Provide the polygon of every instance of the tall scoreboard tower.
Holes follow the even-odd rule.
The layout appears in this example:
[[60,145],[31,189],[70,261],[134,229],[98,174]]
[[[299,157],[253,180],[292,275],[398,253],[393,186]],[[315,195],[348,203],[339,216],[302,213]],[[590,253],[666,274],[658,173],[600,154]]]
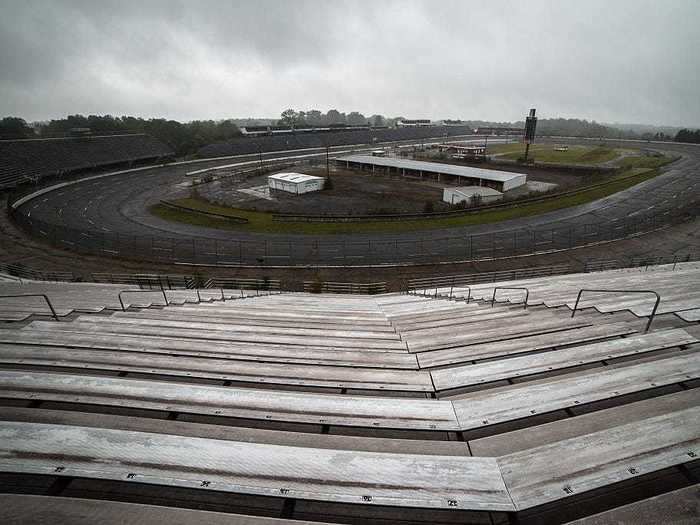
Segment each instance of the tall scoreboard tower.
[[534,143],[535,137],[535,133],[537,121],[537,117],[535,116],[536,110],[535,108],[531,108],[529,114],[526,118],[525,125],[525,136],[524,138],[526,146],[525,155],[524,154],[525,161],[527,161],[530,145],[532,143]]

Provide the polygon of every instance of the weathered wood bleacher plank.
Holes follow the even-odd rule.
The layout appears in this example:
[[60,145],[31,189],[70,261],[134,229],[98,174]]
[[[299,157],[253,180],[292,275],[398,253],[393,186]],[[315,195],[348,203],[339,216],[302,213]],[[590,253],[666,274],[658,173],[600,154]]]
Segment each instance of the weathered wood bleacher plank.
[[366,329],[342,330],[327,328],[308,328],[267,326],[261,327],[257,325],[241,324],[234,321],[218,322],[212,319],[198,321],[184,318],[156,318],[149,316],[141,316],[137,313],[123,313],[112,316],[108,319],[85,316],[78,317],[75,321],[81,323],[97,323],[101,326],[110,326],[114,324],[141,326],[155,326],[169,328],[176,328],[199,329],[209,331],[226,331],[240,333],[258,333],[265,336],[275,334],[284,335],[307,336],[311,337],[321,335],[325,338],[349,338],[387,340],[400,341],[399,335],[389,331],[376,332]]
[[73,411],[69,410],[14,407],[0,406],[0,420],[5,421],[27,422],[115,429],[142,432],[152,432],[164,434],[276,445],[293,446],[317,449],[356,450],[360,451],[452,456],[470,456],[469,449],[465,442],[441,440],[402,439],[372,436],[371,440],[364,436],[341,435],[246,427],[167,419]]
[[416,354],[421,368],[428,368],[506,356],[549,349],[561,346],[584,343],[601,339],[632,334],[637,331],[631,323],[613,323],[588,326],[538,335],[526,336],[507,340],[446,349],[423,352]]
[[220,340],[194,339],[183,339],[178,337],[116,334],[112,333],[35,330],[28,327],[22,330],[0,330],[0,342],[35,345],[39,342],[43,345],[76,348],[130,351],[180,356],[211,357],[225,359],[264,362],[319,364],[346,366],[409,369],[417,369],[418,365],[415,356],[404,352],[384,351],[345,350],[341,348],[228,342]]
[[405,338],[410,352],[422,352],[447,348],[512,339],[529,335],[536,335],[592,325],[591,321],[560,319],[547,319],[539,322],[527,323],[508,323],[507,325],[494,327],[488,330],[470,330],[463,332],[443,333],[441,337],[437,338],[433,336],[411,337]]
[[313,346],[346,349],[354,348],[368,350],[372,349],[384,351],[406,352],[405,342],[394,340],[357,340],[350,338],[292,335],[282,335],[208,329],[204,327],[198,329],[152,326],[129,323],[119,323],[106,319],[99,322],[82,322],[60,323],[45,321],[35,321],[23,329],[30,330],[38,330],[54,332],[82,332],[161,336],[177,337],[195,340],[213,340],[259,344],[272,344],[296,346]]
[[538,425],[470,440],[469,445],[472,454],[476,456],[502,456],[548,444],[638,421],[651,417],[689,408],[700,406],[700,389],[692,388],[608,408],[581,413],[577,410],[573,412],[574,416]]
[[520,377],[592,363],[625,356],[634,355],[690,344],[699,341],[680,328],[627,337],[609,341],[594,343],[543,353],[506,359],[431,371],[433,381],[438,391]]
[[0,371],[0,397],[20,399],[37,399],[161,410],[264,420],[376,428],[423,430],[457,430],[457,422],[451,402],[422,399],[399,400],[394,398],[320,394],[224,387],[94,376],[22,371]]
[[230,492],[352,503],[411,507],[511,511],[513,506],[494,458],[451,457],[315,449],[258,444],[84,427],[8,422],[0,422],[1,471],[55,474],[60,466],[60,475],[119,480],[128,479],[134,483],[152,483]]
[[147,374],[171,375],[185,380],[189,378],[200,378],[281,385],[315,386],[319,387],[422,392],[432,392],[433,388],[429,373],[406,370],[389,370],[335,366],[283,364],[225,360],[213,358],[161,355],[145,353],[78,349],[32,345],[11,345],[0,343],[0,363],[28,366],[53,366],[88,370],[106,370]]
[[700,352],[688,351],[681,355],[608,369],[569,374],[546,379],[462,395],[452,401],[461,429],[470,429],[483,427],[605,399],[610,399],[631,393],[680,382],[700,377]]
[[387,322],[381,324],[367,323],[356,323],[338,322],[331,316],[327,316],[325,320],[308,320],[276,318],[263,318],[249,319],[245,317],[245,313],[232,312],[229,316],[221,314],[215,315],[197,310],[184,312],[177,308],[170,308],[161,310],[142,310],[138,312],[117,312],[112,315],[116,318],[135,315],[143,319],[165,319],[176,320],[185,319],[189,321],[210,321],[214,323],[231,323],[239,325],[256,326],[263,330],[267,327],[279,327],[302,328],[321,330],[326,329],[347,330],[368,331],[374,333],[395,333],[395,329]]
[[518,511],[564,498],[568,495],[582,493],[617,482],[631,479],[637,476],[692,461],[700,455],[700,407],[697,406],[600,431],[518,452],[499,458],[499,463],[510,495]]

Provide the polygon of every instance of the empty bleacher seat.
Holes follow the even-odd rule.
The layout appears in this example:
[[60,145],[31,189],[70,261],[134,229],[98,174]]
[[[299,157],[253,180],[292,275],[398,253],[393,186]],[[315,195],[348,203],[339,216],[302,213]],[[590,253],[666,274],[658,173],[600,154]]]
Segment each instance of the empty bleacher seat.
[[[2,282],[0,288],[48,294],[61,314],[60,321],[46,319],[41,308],[17,302],[0,302],[0,313],[13,320],[0,326],[0,490],[44,495],[31,510],[31,501],[13,501],[0,515],[44,516],[53,506],[53,519],[72,514],[58,496],[99,499],[97,505],[74,504],[94,516],[151,516],[144,503],[184,507],[183,512],[163,511],[172,520],[219,520],[220,516],[194,512],[222,510],[231,523],[264,523],[263,516],[331,523],[556,523],[605,510],[621,488],[620,503],[628,503],[640,483],[651,496],[691,484],[697,475],[700,440],[700,348],[698,322],[693,320],[694,293],[682,300],[677,287],[697,281],[696,268],[680,265],[680,271],[598,272],[595,278],[602,287],[604,273],[612,283],[660,289],[668,316],[645,333],[644,302],[630,296],[587,299],[586,308],[571,319],[570,297],[575,288],[589,285],[590,276],[565,275],[505,283],[532,287],[528,309],[506,291],[492,307],[490,300],[495,283],[474,286],[476,299],[467,303],[437,294],[326,295],[237,288],[245,282],[227,282],[233,289],[178,289],[161,291],[120,284]],[[116,295],[126,288],[124,310]]]
[[127,134],[108,136],[92,136],[85,138],[30,139],[18,140],[0,140],[0,189],[52,175],[65,174],[80,170],[93,169],[105,166],[160,159],[173,156],[172,149],[153,137],[142,134]]

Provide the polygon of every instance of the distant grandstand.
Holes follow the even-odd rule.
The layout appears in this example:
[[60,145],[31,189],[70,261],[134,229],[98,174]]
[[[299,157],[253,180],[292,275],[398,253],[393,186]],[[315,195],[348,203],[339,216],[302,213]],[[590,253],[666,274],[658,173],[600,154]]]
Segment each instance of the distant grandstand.
[[0,140],[0,189],[12,187],[25,182],[38,180],[45,177],[72,173],[78,171],[160,159],[174,156],[172,149],[153,137],[143,134],[125,134],[121,135],[42,139]]
[[332,124],[325,126],[300,125],[290,126],[245,126],[240,128],[241,133],[245,136],[269,136],[283,134],[306,133],[320,133],[340,131],[358,131],[362,130],[366,131],[380,129],[388,129],[388,126],[353,125],[341,124]]
[[288,150],[308,148],[316,148],[332,145],[336,146],[420,139],[472,134],[474,130],[468,125],[459,126],[451,125],[449,126],[407,127],[393,129],[384,127],[357,126],[347,127],[312,128],[312,130],[324,132],[309,132],[308,128],[287,128],[263,126],[246,128],[246,136],[226,142],[216,143],[202,147],[198,153],[200,157],[216,157]]
[[474,133],[478,135],[501,135],[518,136],[524,134],[524,129],[519,128],[499,127],[480,127],[476,129],[475,128]]

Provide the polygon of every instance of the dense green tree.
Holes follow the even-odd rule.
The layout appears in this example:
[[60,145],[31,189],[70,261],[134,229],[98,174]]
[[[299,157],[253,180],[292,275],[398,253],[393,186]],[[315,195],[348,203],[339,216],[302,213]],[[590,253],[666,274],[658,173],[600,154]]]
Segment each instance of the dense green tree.
[[696,143],[700,143],[700,128],[693,131],[689,129],[680,129],[676,135],[674,140],[677,142]]
[[366,117],[359,112],[353,111],[347,115],[347,124],[352,125],[366,125],[367,121]]
[[384,116],[377,114],[371,116],[369,120],[372,126],[384,126],[386,125],[386,121]]
[[346,124],[346,115],[343,113],[341,113],[335,109],[332,109],[327,112],[326,117],[326,124],[330,125],[333,124]]
[[34,130],[30,127],[29,127],[24,119],[17,117],[4,117],[0,122],[0,139],[17,139],[30,138],[35,136]]
[[233,120],[215,121],[211,120],[182,123],[173,120],[161,119],[144,119],[130,116],[114,117],[110,115],[91,115],[87,117],[80,115],[71,115],[63,119],[53,120],[39,127],[41,135],[48,136],[67,133],[74,128],[90,128],[94,134],[128,132],[135,132],[146,133],[157,138],[171,147],[179,157],[195,153],[200,147],[213,142],[229,140],[234,137],[240,136],[240,132]]
[[306,122],[311,125],[319,126],[325,123],[324,118],[324,114],[318,110],[314,109],[306,112]]
[[279,122],[280,125],[290,126],[294,126],[299,120],[299,115],[294,109],[290,108],[285,110],[281,113],[281,118]]

